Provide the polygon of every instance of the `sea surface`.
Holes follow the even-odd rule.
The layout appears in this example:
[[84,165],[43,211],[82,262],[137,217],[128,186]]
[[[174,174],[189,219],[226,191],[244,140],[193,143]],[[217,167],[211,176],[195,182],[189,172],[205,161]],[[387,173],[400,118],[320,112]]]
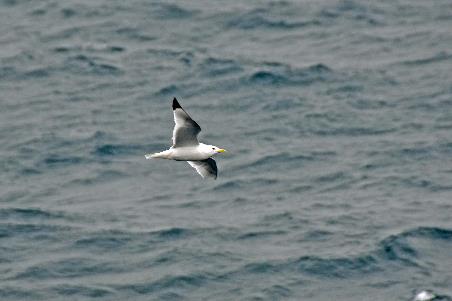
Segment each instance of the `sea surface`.
[[[197,300],[410,301],[423,289],[434,293],[437,300],[452,300],[452,1],[444,0],[335,1],[331,0],[248,1],[42,0],[0,0],[0,300]],[[185,162],[144,159],[144,154],[169,148],[173,124],[171,101],[175,96],[202,128],[200,140],[229,150],[216,158],[220,173],[217,180],[204,180]]]

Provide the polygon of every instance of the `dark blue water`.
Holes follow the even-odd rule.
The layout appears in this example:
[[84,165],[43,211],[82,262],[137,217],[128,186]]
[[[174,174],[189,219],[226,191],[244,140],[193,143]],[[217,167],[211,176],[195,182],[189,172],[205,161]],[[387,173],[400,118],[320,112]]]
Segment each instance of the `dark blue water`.
[[[420,290],[431,290],[441,300],[452,300],[452,4],[449,0],[333,1],[143,1],[52,1],[0,0],[0,300],[321,300],[411,300]],[[220,173],[217,181],[204,181],[187,163],[144,159],[144,154],[168,148],[173,125],[171,101],[175,95],[203,129],[200,140],[229,150],[217,158]]]

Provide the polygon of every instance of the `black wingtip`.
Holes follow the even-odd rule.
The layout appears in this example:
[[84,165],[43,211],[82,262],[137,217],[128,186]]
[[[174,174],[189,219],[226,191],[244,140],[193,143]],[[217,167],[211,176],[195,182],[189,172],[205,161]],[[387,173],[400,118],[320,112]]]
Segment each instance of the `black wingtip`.
[[173,110],[176,110],[178,108],[182,108],[176,98],[174,97],[172,106]]

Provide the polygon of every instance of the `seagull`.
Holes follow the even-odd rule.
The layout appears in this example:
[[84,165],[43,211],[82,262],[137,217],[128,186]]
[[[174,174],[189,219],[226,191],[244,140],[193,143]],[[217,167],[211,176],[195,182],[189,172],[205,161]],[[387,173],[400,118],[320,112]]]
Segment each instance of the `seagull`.
[[226,150],[216,146],[204,144],[199,142],[197,137],[201,130],[201,128],[187,113],[180,105],[175,97],[172,104],[175,124],[172,139],[173,145],[167,150],[152,154],[146,154],[145,159],[157,158],[174,160],[179,161],[187,161],[203,178],[210,177],[216,179],[218,172],[216,162],[211,157],[219,153],[227,152]]

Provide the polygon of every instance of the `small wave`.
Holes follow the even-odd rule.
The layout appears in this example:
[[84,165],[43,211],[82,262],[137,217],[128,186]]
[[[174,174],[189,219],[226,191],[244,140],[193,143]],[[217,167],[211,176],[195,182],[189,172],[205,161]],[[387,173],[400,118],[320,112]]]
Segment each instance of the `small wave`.
[[89,248],[99,250],[103,252],[108,251],[114,251],[122,247],[127,245],[127,243],[132,239],[128,237],[104,236],[97,236],[93,237],[80,239],[75,242],[74,246],[80,248],[85,249]]
[[304,237],[305,240],[315,241],[319,241],[326,240],[333,235],[333,233],[329,231],[319,230],[314,230],[306,233]]
[[315,256],[305,256],[295,259],[291,259],[280,261],[276,261],[258,262],[245,265],[233,273],[236,274],[250,273],[255,274],[263,274],[293,271],[291,272],[298,272],[310,276],[321,278],[347,278],[361,276],[368,273],[380,271],[377,260],[373,256],[367,255],[358,257],[352,258],[329,258],[327,259]]
[[285,223],[287,222],[291,223],[294,219],[294,217],[292,213],[288,212],[285,212],[281,213],[269,215],[264,216],[263,221],[266,222],[280,221]]
[[146,54],[147,53],[157,58],[161,58],[176,59],[183,57],[188,57],[192,58],[194,57],[194,53],[190,51],[180,50],[176,50],[169,48],[150,48],[146,50]]
[[43,35],[42,40],[44,42],[60,41],[63,40],[72,38],[81,32],[84,28],[80,26],[81,27],[73,27],[67,28],[46,34]]
[[203,61],[200,65],[200,69],[203,74],[207,76],[220,76],[228,74],[233,73],[239,72],[243,70],[239,63],[233,60],[225,59],[221,59],[209,57]]
[[286,5],[269,5],[242,13],[238,13],[230,14],[227,18],[225,25],[226,28],[246,30],[261,29],[288,30],[297,29],[308,26],[318,25],[321,23],[316,19],[302,20],[290,13],[291,9],[287,2]]
[[24,72],[21,76],[22,78],[27,79],[33,79],[46,78],[50,76],[52,71],[52,69],[50,68],[38,68],[36,69]]
[[281,19],[272,20],[263,16],[250,14],[248,15],[243,15],[239,17],[234,18],[230,20],[226,23],[226,28],[236,28],[246,30],[254,29],[258,28],[271,29],[282,29],[286,30],[295,29],[308,26],[318,25],[321,23],[317,20],[303,21],[289,21]]
[[124,271],[112,263],[95,261],[87,258],[68,258],[63,260],[40,263],[27,268],[26,270],[17,274],[13,279],[53,279],[70,278],[107,273],[116,273]]
[[327,73],[332,72],[332,69],[327,66],[323,64],[319,63],[320,64],[317,64],[310,66],[306,69],[307,72],[314,73]]
[[351,176],[346,173],[341,171],[339,172],[335,172],[320,176],[315,179],[316,182],[323,183],[329,183],[346,179],[349,179],[350,177]]
[[188,236],[191,232],[192,231],[187,229],[181,228],[171,228],[169,229],[161,230],[153,233],[153,234],[157,234],[159,238],[166,239],[164,240],[171,239],[176,239]]
[[[442,179],[437,179],[433,180],[429,178],[423,178],[420,176],[409,176],[405,177],[401,176],[388,176],[381,179],[381,181],[372,183],[368,183],[362,188],[378,185],[390,185],[394,187],[397,186],[401,186],[411,188],[426,189],[431,192],[435,192],[448,191],[452,190],[452,184],[445,182],[441,183]],[[370,168],[374,168],[383,167],[390,165],[389,162],[388,164],[368,165]]]
[[[440,240],[452,242],[452,231],[447,229],[437,228],[420,227],[385,238],[377,245],[376,249],[356,256],[325,258],[317,256],[303,256],[295,259],[277,260],[268,260],[264,262],[256,262],[245,265],[230,273],[224,275],[220,278],[234,277],[244,274],[259,274],[295,272],[318,278],[351,278],[380,272],[386,270],[400,269],[401,266],[424,270],[423,264],[415,241],[409,241],[408,238],[420,238],[430,240]],[[327,232],[321,235],[328,235]],[[425,242],[420,245],[424,246]]]
[[77,15],[77,11],[75,9],[69,8],[64,8],[60,10],[61,13],[64,19],[65,17],[66,19],[71,18]]
[[397,261],[409,266],[418,266],[416,263],[414,258],[417,254],[415,249],[411,246],[404,240],[402,235],[398,235],[396,236],[392,236],[385,239],[380,243],[380,248],[377,252],[378,255],[385,260],[392,261]]
[[375,252],[379,257],[386,261],[395,261],[405,265],[422,268],[422,261],[423,259],[419,253],[418,248],[417,239],[426,239],[433,242],[435,240],[441,240],[449,242],[452,242],[452,230],[434,227],[419,227],[394,235],[390,236],[381,241],[379,245],[379,249]]
[[333,128],[317,129],[310,130],[315,134],[321,136],[374,136],[388,134],[396,131],[396,128],[387,128],[381,129],[362,127],[337,127]]
[[238,271],[239,274],[244,273],[249,274],[247,273],[256,274],[264,274],[277,272],[281,270],[283,266],[277,263],[269,262],[257,262],[255,263],[247,264]]
[[303,84],[305,85],[313,83],[317,81],[324,81],[328,79],[333,75],[333,71],[328,67],[322,64],[316,64],[306,68],[294,69],[288,66],[277,66],[276,68],[272,68],[272,70],[260,70],[253,73],[247,80],[248,83],[263,85],[296,85]]
[[298,108],[300,107],[300,102],[294,99],[283,99],[279,100],[275,100],[274,102],[268,103],[263,106],[263,110],[270,112],[285,111]]
[[65,216],[63,213],[46,211],[36,208],[4,208],[0,210],[0,218],[4,219],[8,218],[17,219],[27,219],[31,218],[48,219],[55,219],[64,218]]
[[7,80],[14,79],[17,75],[18,73],[15,67],[7,66],[1,66],[0,69],[0,79],[3,80]]
[[310,185],[298,185],[296,186],[291,188],[287,190],[289,192],[299,194],[314,189],[314,186]]
[[51,155],[50,155],[41,162],[45,165],[45,166],[53,168],[53,167],[57,167],[64,166],[81,164],[82,163],[87,162],[86,159],[85,159],[81,157],[71,156]]
[[428,189],[433,192],[452,190],[452,185],[448,183],[446,184],[439,184],[430,179],[425,179],[421,178],[418,176],[413,176],[411,177],[405,178],[401,178],[397,179],[399,182],[405,186],[410,187],[421,188]]
[[57,53],[79,52],[82,51],[98,52],[115,53],[123,52],[127,49],[126,48],[121,46],[116,45],[100,44],[78,44],[74,45],[63,45],[53,48],[53,51]]
[[349,20],[356,21],[360,23],[365,23],[369,25],[383,25],[384,17],[383,19],[382,11],[370,5],[364,5],[352,0],[345,1],[341,1],[337,4],[327,8],[322,9],[318,16],[322,21],[333,20]]
[[68,58],[65,62],[65,68],[67,68],[73,72],[79,74],[105,75],[110,75],[115,76],[123,74],[123,72],[120,68],[110,64],[98,62],[97,59],[83,55],[77,55]]
[[74,296],[83,296],[93,298],[98,298],[105,297],[114,293],[110,288],[91,286],[75,285],[63,284],[51,288],[51,290],[56,292],[59,295],[67,297]]
[[213,190],[217,191],[221,191],[239,188],[245,188],[250,185],[263,186],[276,184],[279,181],[275,179],[256,178],[255,179],[243,180],[231,181],[218,185],[213,188]]
[[259,221],[259,225],[264,225],[273,229],[289,229],[292,231],[298,229],[302,229],[311,223],[307,220],[295,215],[295,214],[288,212],[279,213],[265,216]]
[[69,231],[72,228],[65,226],[54,225],[44,224],[20,223],[0,223],[0,237],[13,237],[20,236],[35,237],[37,236],[42,238],[46,237],[50,234]]
[[50,77],[55,70],[54,68],[50,67],[40,67],[32,69],[26,69],[24,70],[6,66],[7,67],[0,67],[0,79],[5,80],[26,80],[46,78]]
[[173,84],[172,84],[159,89],[156,93],[156,95],[159,96],[166,97],[176,95],[180,95],[179,90],[180,92],[180,88],[177,86]]
[[189,10],[175,4],[163,3],[155,3],[157,4],[153,4],[154,8],[152,11],[154,16],[161,19],[177,19],[188,18],[192,17],[197,14],[197,10]]
[[286,231],[278,230],[275,230],[271,231],[258,231],[248,232],[244,234],[238,236],[237,239],[242,240],[253,239],[266,238],[275,235],[283,235],[287,233]]
[[275,84],[288,83],[289,79],[285,76],[281,74],[278,74],[274,72],[264,71],[259,71],[257,72],[256,72],[250,76],[249,81],[256,84]]
[[410,66],[413,65],[421,65],[439,62],[452,59],[452,54],[442,51],[432,56],[425,58],[410,60],[403,61],[402,64]]
[[434,227],[420,227],[413,229],[402,233],[394,237],[418,237],[437,240],[435,239],[451,241],[452,243],[452,230],[442,228]]
[[142,42],[146,42],[153,41],[157,39],[155,36],[151,36],[147,34],[140,29],[135,27],[122,27],[118,29],[117,28],[116,32],[120,37],[118,38],[125,38],[130,40],[134,40]]
[[174,228],[163,229],[146,232],[136,232],[116,230],[106,231],[100,231],[87,234],[74,242],[74,246],[78,248],[88,248],[99,251],[115,250],[125,247],[132,249],[136,247],[140,248],[142,244],[150,245],[161,242],[173,240],[184,239],[191,237],[193,235],[202,233],[204,229],[192,229],[173,227]]
[[384,100],[366,99],[354,99],[349,102],[352,107],[361,110],[378,110],[384,108],[388,108],[393,107],[396,105],[389,103],[390,102]]
[[18,287],[14,286],[10,286],[2,285],[2,287],[0,287],[0,298],[3,300],[41,300],[43,299],[42,295],[37,292],[33,290],[28,290],[22,286]]
[[173,228],[165,229],[149,232],[133,232],[116,230],[106,231],[97,231],[93,233],[87,233],[73,243],[74,248],[82,250],[89,250],[96,253],[102,254],[106,252],[118,252],[122,250],[126,250],[129,252],[140,252],[158,244],[170,241],[187,239],[188,238],[195,234],[199,234],[202,230],[195,230],[175,227]]
[[292,291],[288,288],[285,286],[277,284],[278,285],[273,285],[270,287],[264,289],[263,292],[264,293],[271,299],[274,300],[279,300],[281,299],[290,297],[292,295]]
[[307,256],[299,258],[295,263],[297,267],[301,272],[306,274],[328,278],[346,278],[354,276],[358,276],[372,272],[380,271],[380,269],[377,261],[373,256],[367,255],[353,258],[340,258],[326,259],[313,256]]
[[415,160],[426,160],[441,156],[445,151],[446,155],[448,151],[448,147],[442,144],[432,145],[427,145],[423,144],[421,145],[414,145],[406,146],[385,151],[375,151],[369,152],[368,156],[384,156],[390,158],[395,158],[401,162],[409,162]]
[[125,285],[121,285],[115,286],[116,290],[121,291],[132,291],[139,294],[148,294],[156,292],[159,292],[170,289],[170,290],[186,288],[184,289],[194,289],[201,286],[207,281],[207,276],[200,274],[190,274],[188,275],[167,276],[152,282],[146,283]]
[[[347,84],[342,84],[341,86],[330,89],[326,92],[330,95],[330,94],[341,93],[354,93],[363,91],[364,87],[363,85],[350,83],[345,83]],[[366,101],[366,103],[373,105],[375,101],[371,100],[373,101]],[[364,101],[366,100],[359,99],[355,101],[365,102]]]
[[227,181],[227,182],[222,184],[215,187],[215,190],[222,190],[237,189],[241,187],[241,183],[236,181]]

